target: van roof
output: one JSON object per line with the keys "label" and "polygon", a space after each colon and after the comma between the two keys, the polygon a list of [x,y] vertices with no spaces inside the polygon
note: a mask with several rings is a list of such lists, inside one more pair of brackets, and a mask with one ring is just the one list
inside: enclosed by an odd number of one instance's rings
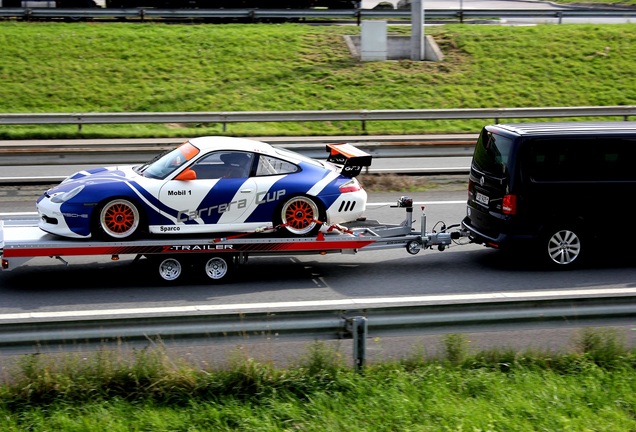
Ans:
{"label": "van roof", "polygon": [[613,122],[554,122],[532,123],[518,123],[490,125],[487,129],[495,131],[493,129],[503,130],[514,134],[528,136],[553,135],[571,135],[595,133],[600,133],[598,132],[617,134],[629,132],[630,133],[636,133],[636,122],[628,121],[617,121]]}

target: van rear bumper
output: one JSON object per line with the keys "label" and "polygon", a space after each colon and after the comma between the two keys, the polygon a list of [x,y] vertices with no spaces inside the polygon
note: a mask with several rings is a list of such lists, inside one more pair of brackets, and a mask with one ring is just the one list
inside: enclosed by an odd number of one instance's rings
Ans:
{"label": "van rear bumper", "polygon": [[465,217],[461,223],[462,228],[468,232],[468,236],[471,242],[495,248],[506,248],[537,240],[537,235],[531,234],[518,234],[512,235],[505,233],[497,233],[496,236],[487,234],[472,225],[470,217]]}
{"label": "van rear bumper", "polygon": [[471,218],[467,217],[462,220],[461,224],[462,228],[468,232],[468,236],[470,240],[474,243],[483,244],[487,246],[498,248],[506,244],[506,236],[504,234],[500,234],[496,237],[489,236],[480,231],[471,225],[470,219]]}

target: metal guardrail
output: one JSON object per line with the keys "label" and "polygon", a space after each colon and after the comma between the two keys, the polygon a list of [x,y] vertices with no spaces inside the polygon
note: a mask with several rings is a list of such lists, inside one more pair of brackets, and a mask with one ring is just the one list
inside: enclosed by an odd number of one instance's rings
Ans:
{"label": "metal guardrail", "polygon": [[59,124],[76,124],[80,127],[85,124],[191,123],[222,123],[225,128],[228,123],[255,122],[308,122],[341,121],[361,121],[363,131],[367,121],[449,120],[468,119],[494,119],[495,123],[502,119],[552,118],[602,117],[621,117],[625,120],[636,115],[636,105],[627,106],[605,106],[518,108],[437,109],[391,110],[335,110],[299,111],[239,112],[166,112],[98,113],[0,113],[0,125]]}
{"label": "metal guardrail", "polygon": [[[364,129],[367,121],[445,120],[454,119],[488,119],[498,123],[500,119],[521,119],[538,118],[543,119],[597,117],[602,118],[620,117],[624,120],[636,115],[636,106],[629,106],[460,109],[426,110],[366,110],[342,111],[224,112],[100,113],[0,113],[0,125],[57,124],[76,124],[80,127],[85,124],[165,123],[223,123],[225,129],[226,123],[253,122],[340,121],[361,121]],[[166,138],[162,139],[100,139],[25,141],[0,141],[0,166],[137,163],[147,161],[159,152],[184,140],[186,138]],[[450,135],[371,136],[301,137],[254,138],[276,145],[280,145],[315,158],[324,158],[324,144],[336,142],[351,142],[377,158],[398,157],[471,156],[477,134],[454,134]]]}
{"label": "metal guardrail", "polygon": [[238,310],[231,313],[214,313],[214,307],[194,306],[187,310],[165,308],[165,312],[142,316],[120,312],[117,318],[100,319],[86,313],[56,313],[0,314],[0,353],[31,353],[61,350],[93,349],[125,344],[132,346],[146,345],[157,339],[165,343],[226,341],[235,342],[248,339],[253,342],[260,338],[271,341],[293,338],[314,339],[354,339],[354,360],[357,365],[364,365],[366,338],[408,335],[426,333],[443,333],[506,330],[510,331],[557,325],[572,326],[591,325],[636,318],[636,296],[632,291],[618,290],[614,293],[600,295],[566,295],[537,297],[536,293],[511,295],[517,299],[494,295],[483,295],[481,299],[461,302],[432,300],[422,304],[385,307],[375,307],[370,299],[343,300],[341,305],[354,308],[289,311],[284,308],[259,311]]}
{"label": "metal guardrail", "polygon": [[[268,9],[170,9],[140,8],[104,9],[100,8],[80,9],[46,8],[0,8],[0,17],[11,18],[20,18],[25,20],[58,18],[63,19],[134,19],[143,20],[170,19],[212,19],[225,20],[230,19],[246,21],[290,20],[315,20],[320,19],[341,20],[385,19],[411,20],[411,9],[282,9],[278,10]],[[636,18],[636,10],[624,8],[583,9],[568,7],[555,9],[434,9],[425,9],[426,20],[434,19],[455,20],[494,18],[553,18],[560,21],[565,18]]]}
{"label": "metal guardrail", "polygon": [[[102,139],[80,140],[0,141],[0,166],[25,166],[80,165],[97,164],[101,165],[142,163],[148,161],[162,151],[171,148],[187,139],[185,138],[164,138],[160,139]],[[255,139],[269,143],[276,147],[286,148],[316,159],[325,159],[325,144],[349,142],[376,158],[459,157],[471,157],[478,134],[454,134],[448,135],[378,136],[297,137],[253,137]]]}

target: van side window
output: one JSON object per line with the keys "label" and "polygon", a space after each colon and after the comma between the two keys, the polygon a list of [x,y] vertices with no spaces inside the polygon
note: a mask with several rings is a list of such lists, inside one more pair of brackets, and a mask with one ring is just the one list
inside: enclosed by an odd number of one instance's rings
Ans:
{"label": "van side window", "polygon": [[537,139],[531,143],[531,155],[529,163],[529,173],[532,180],[538,182],[563,181],[592,181],[597,179],[599,166],[598,159],[598,143],[593,139]]}
{"label": "van side window", "polygon": [[607,139],[601,140],[600,145],[601,154],[599,166],[599,181],[625,181],[627,180],[636,181],[636,171],[634,168],[634,162],[636,159],[636,140],[619,138],[620,139]]}

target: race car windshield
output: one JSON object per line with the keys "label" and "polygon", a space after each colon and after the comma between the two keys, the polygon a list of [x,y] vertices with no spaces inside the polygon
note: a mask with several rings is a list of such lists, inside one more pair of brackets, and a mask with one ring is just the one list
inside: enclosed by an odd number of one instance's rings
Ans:
{"label": "race car windshield", "polygon": [[164,179],[187,162],[192,159],[195,155],[199,153],[199,149],[189,143],[185,143],[175,149],[161,154],[154,159],[136,169],[137,173],[149,178],[160,179]]}

